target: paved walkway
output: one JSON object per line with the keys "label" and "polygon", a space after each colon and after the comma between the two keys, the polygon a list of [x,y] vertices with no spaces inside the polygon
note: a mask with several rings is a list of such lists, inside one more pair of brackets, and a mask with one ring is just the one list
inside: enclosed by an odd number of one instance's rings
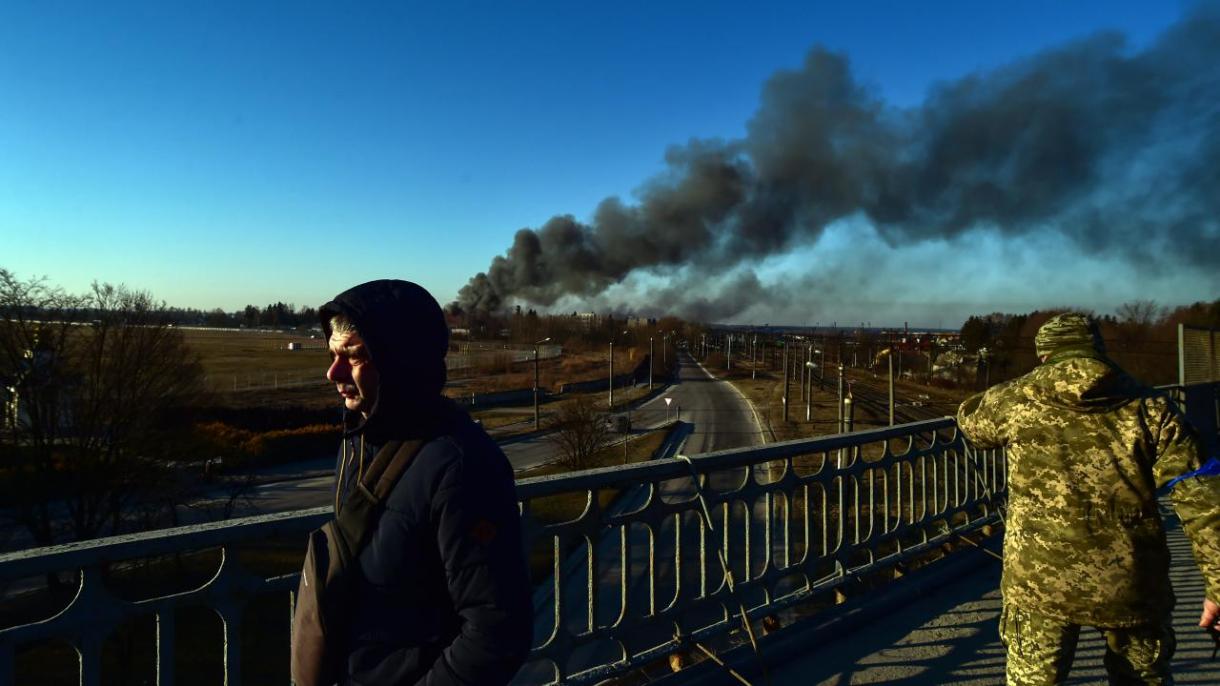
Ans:
{"label": "paved walkway", "polygon": [[[1000,610],[998,561],[904,607],[896,607],[891,616],[815,649],[772,670],[771,686],[805,685],[840,686],[863,684],[891,684],[905,686],[978,686],[1004,684],[1005,653],[996,633],[996,621]],[[1173,663],[1177,685],[1220,685],[1220,661],[1209,661],[1214,643],[1197,625],[1203,596],[1203,582],[1194,563],[1189,545],[1175,517],[1167,517],[1169,543],[1174,562],[1171,574],[1178,602],[1173,621],[1178,643]],[[1104,642],[1098,632],[1086,628],[1082,633],[1069,685],[1106,684],[1103,664]]]}

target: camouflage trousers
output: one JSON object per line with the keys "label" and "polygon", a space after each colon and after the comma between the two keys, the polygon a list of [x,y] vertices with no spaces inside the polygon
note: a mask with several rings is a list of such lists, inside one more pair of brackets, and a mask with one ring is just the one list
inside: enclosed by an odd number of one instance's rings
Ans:
{"label": "camouflage trousers", "polygon": [[[1007,686],[1050,686],[1065,683],[1074,658],[1081,625],[1070,624],[1004,604],[999,625],[1000,638],[1007,649]],[[1168,617],[1161,622],[1130,628],[1099,628],[1105,637],[1106,647],[1104,662],[1111,686],[1173,685],[1169,663],[1176,646],[1174,633]]]}

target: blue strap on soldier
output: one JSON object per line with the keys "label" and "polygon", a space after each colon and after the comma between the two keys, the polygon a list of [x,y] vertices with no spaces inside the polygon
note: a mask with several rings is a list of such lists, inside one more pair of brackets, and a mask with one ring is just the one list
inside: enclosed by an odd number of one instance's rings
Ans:
{"label": "blue strap on soldier", "polygon": [[1201,477],[1211,477],[1220,476],[1220,458],[1212,457],[1199,468],[1193,471],[1179,476],[1167,483],[1164,490],[1169,491],[1178,483],[1188,478]]}

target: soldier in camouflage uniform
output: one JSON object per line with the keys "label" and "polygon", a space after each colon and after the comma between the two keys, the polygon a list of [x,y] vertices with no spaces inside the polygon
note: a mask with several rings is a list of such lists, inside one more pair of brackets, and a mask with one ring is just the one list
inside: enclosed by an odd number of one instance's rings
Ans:
{"label": "soldier in camouflage uniform", "polygon": [[1025,376],[994,387],[962,403],[957,423],[974,447],[1006,447],[1009,475],[1000,632],[1008,653],[1007,676],[1010,686],[1058,684],[1067,679],[1081,625],[1101,628],[1107,643],[1105,663],[1112,684],[1172,684],[1168,663],[1175,646],[1169,615],[1175,602],[1168,577],[1169,553],[1157,506],[1156,489],[1172,484],[1172,499],[1207,585],[1200,626],[1220,628],[1220,481],[1213,462],[1207,463],[1199,438],[1165,395],[1141,385],[1107,358],[1097,324],[1085,315],[1069,313],[1053,317],[1038,332],[1035,343],[1042,364]]}

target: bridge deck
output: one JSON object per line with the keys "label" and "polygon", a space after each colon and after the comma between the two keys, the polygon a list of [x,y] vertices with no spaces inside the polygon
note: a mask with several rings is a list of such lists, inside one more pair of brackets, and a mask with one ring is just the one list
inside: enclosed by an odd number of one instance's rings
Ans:
{"label": "bridge deck", "polygon": [[[891,614],[837,640],[823,644],[771,670],[771,686],[803,685],[840,686],[863,684],[894,684],[906,686],[943,686],[992,685],[1004,683],[1005,653],[995,630],[1000,607],[998,586],[1000,569],[997,561],[903,607],[894,607]],[[1178,601],[1173,621],[1178,643],[1173,663],[1177,684],[1220,684],[1220,661],[1209,661],[1214,643],[1197,625],[1204,589],[1188,543],[1175,517],[1166,517],[1170,549],[1174,559],[1171,575]],[[1083,630],[1069,685],[1106,683],[1102,659],[1105,645],[1098,631]]]}

